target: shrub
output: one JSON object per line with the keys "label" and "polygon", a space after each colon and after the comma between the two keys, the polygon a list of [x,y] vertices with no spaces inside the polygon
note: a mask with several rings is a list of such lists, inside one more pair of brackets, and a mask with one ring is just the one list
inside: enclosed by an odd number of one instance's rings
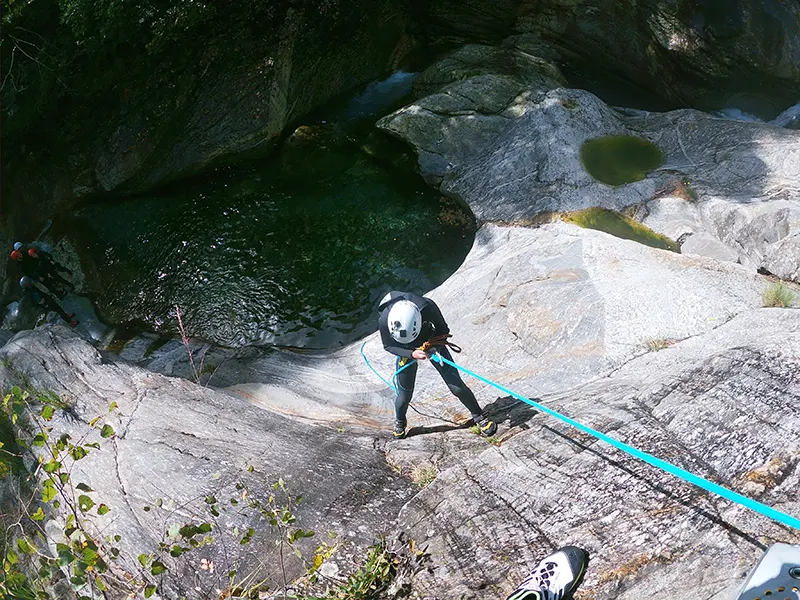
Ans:
{"label": "shrub", "polygon": [[794,301],[796,295],[788,286],[781,282],[778,282],[771,285],[765,289],[762,295],[763,302],[763,306],[768,307],[776,307],[787,308],[791,306]]}

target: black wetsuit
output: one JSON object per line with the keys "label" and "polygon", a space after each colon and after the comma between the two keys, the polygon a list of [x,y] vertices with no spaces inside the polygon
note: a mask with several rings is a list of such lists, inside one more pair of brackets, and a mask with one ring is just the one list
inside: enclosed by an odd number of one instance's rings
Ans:
{"label": "black wetsuit", "polygon": [[39,287],[31,285],[23,289],[24,296],[34,305],[57,313],[66,323],[72,323],[73,315],[67,313],[51,295]]}
{"label": "black wetsuit", "polygon": [[58,272],[70,273],[72,272],[62,266],[53,258],[51,254],[45,251],[37,249],[38,258],[31,257],[27,252],[31,246],[26,245],[21,248],[22,258],[19,262],[22,273],[34,280],[43,284],[57,295],[62,298],[72,287],[71,283],[62,277]]}
{"label": "black wetsuit", "polygon": [[[394,291],[389,293],[380,305],[379,329],[384,349],[397,356],[396,371],[412,360],[413,351],[427,341],[438,336],[449,334],[449,328],[438,307],[432,300],[407,292]],[[412,343],[404,344],[397,341],[390,335],[388,325],[388,314],[393,304],[399,300],[407,300],[413,302],[420,310],[423,321],[420,334]],[[481,419],[482,411],[473,393],[463,382],[456,368],[433,361],[433,365],[439,373],[452,393],[459,399],[470,412],[473,419]],[[396,420],[405,428],[406,423],[406,415],[413,393],[418,365],[416,361],[398,373],[396,377],[397,393],[395,401]],[[441,356],[452,361],[452,357],[446,345],[433,346]]]}

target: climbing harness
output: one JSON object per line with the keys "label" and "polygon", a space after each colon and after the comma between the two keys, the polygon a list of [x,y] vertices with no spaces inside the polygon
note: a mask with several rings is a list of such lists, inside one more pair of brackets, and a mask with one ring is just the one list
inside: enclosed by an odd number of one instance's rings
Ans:
{"label": "climbing harness", "polygon": [[431,358],[441,364],[448,364],[465,373],[501,391],[514,397],[539,410],[599,439],[624,452],[683,480],[756,512],[771,519],[795,529],[800,530],[800,519],[777,510],[705,479],[701,477],[613,438],[594,429],[584,425],[541,404],[519,394],[497,383],[451,361],[443,357],[439,353],[434,353]]}

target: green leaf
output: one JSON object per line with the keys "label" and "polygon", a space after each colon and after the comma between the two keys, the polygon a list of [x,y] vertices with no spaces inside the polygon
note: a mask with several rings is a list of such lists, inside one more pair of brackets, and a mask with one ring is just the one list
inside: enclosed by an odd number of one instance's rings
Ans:
{"label": "green leaf", "polygon": [[40,432],[33,438],[32,443],[35,446],[39,447],[44,446],[48,438],[47,434],[43,432]]}
{"label": "green leaf", "polygon": [[150,598],[154,594],[156,590],[156,586],[154,585],[147,585],[144,591],[144,597],[146,598]]}
{"label": "green leaf", "polygon": [[11,549],[9,549],[7,554],[6,557],[7,561],[12,565],[17,564],[18,560],[18,556],[16,552],[15,552]]}
{"label": "green leaf", "polygon": [[211,524],[207,523],[201,523],[197,529],[199,533],[206,533],[211,532],[212,528]]}
{"label": "green leaf", "polygon": [[146,567],[148,562],[150,558],[149,555],[145,554],[141,554],[138,556],[138,560],[142,566],[142,567]]}
{"label": "green leaf", "polygon": [[115,401],[114,401],[110,403],[109,408],[109,412],[112,412],[118,408],[118,403]]}
{"label": "green leaf", "polygon": [[151,569],[152,576],[157,576],[167,571],[168,569],[164,563],[157,560],[153,562]]}
{"label": "green leaf", "polygon": [[41,414],[42,418],[47,421],[53,420],[54,412],[54,408],[49,405],[45,405],[42,409]]}
{"label": "green leaf", "polygon": [[86,577],[77,575],[70,578],[70,581],[75,588],[78,588],[86,584]]}
{"label": "green leaf", "polygon": [[16,544],[19,551],[24,554],[30,554],[35,552],[35,547],[31,545],[27,537],[17,538]]}
{"label": "green leaf", "polygon": [[71,476],[67,473],[59,473],[58,478],[59,476],[59,479],[62,484],[66,484],[69,480]]}
{"label": "green leaf", "polygon": [[89,496],[85,495],[80,495],[78,498],[78,504],[80,508],[83,512],[86,512],[92,508],[95,504],[95,503]]}
{"label": "green leaf", "polygon": [[75,559],[74,554],[68,549],[59,551],[58,556],[58,563],[60,567],[64,567],[72,563]]}
{"label": "green leaf", "polygon": [[37,509],[38,510],[31,515],[30,514],[30,518],[35,521],[40,521],[44,519],[45,515],[43,510],[41,506]]}
{"label": "green leaf", "polygon": [[178,545],[174,545],[171,549],[170,551],[170,555],[174,557],[178,557],[182,555],[187,549],[182,547]]}
{"label": "green leaf", "polygon": [[69,451],[70,456],[76,461],[80,460],[85,457],[89,453],[81,446],[72,446]]}
{"label": "green leaf", "polygon": [[95,491],[91,488],[86,484],[82,482],[76,485],[76,488],[80,490],[88,493],[93,491]]}
{"label": "green leaf", "polygon": [[289,542],[292,543],[300,539],[313,537],[315,534],[315,532],[310,530],[304,530],[300,528],[289,534]]}
{"label": "green leaf", "polygon": [[105,504],[100,504],[98,507],[97,512],[99,515],[103,515],[109,512],[110,508]]}
{"label": "green leaf", "polygon": [[99,576],[95,578],[95,584],[98,590],[102,592],[107,591],[107,587],[100,577]]}
{"label": "green leaf", "polygon": [[62,463],[56,460],[51,460],[43,465],[43,470],[47,473],[51,474],[54,473],[60,469],[62,465]]}
{"label": "green leaf", "polygon": [[111,425],[105,424],[101,430],[101,436],[102,438],[106,438],[110,437],[115,434],[115,433],[114,429],[110,426]]}
{"label": "green leaf", "polygon": [[56,497],[57,493],[54,482],[49,479],[44,481],[42,489],[42,500],[45,502],[49,502]]}
{"label": "green leaf", "polygon": [[254,529],[252,528],[248,528],[245,534],[240,541],[240,544],[243,545],[248,544],[254,534]]}
{"label": "green leaf", "polygon": [[212,495],[211,496],[207,496],[205,499],[205,503],[210,504],[215,504],[217,503],[217,499]]}

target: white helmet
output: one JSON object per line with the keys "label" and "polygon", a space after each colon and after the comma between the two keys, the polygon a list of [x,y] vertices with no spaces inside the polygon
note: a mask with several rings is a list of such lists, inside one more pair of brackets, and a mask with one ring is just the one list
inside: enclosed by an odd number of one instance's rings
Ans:
{"label": "white helmet", "polygon": [[406,300],[401,300],[394,303],[389,311],[388,318],[388,326],[391,336],[397,341],[404,344],[413,342],[419,336],[422,325],[422,317],[419,309],[413,302]]}

